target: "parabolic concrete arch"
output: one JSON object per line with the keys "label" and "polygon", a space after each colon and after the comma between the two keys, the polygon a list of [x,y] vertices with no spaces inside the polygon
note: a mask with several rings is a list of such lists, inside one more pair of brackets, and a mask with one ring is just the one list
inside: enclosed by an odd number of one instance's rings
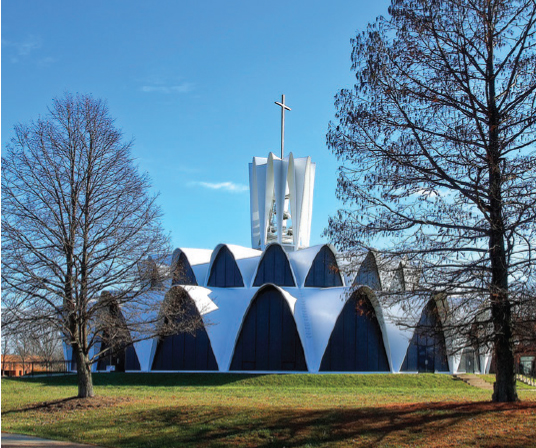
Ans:
{"label": "parabolic concrete arch", "polygon": [[369,251],[367,255],[361,264],[356,274],[354,281],[354,286],[361,285],[366,285],[372,289],[378,291],[382,290],[382,284],[379,270],[377,262],[376,256],[373,251]]}
{"label": "parabolic concrete arch", "polygon": [[304,287],[342,287],[343,283],[342,279],[334,251],[329,245],[324,245],[318,252],[313,261],[310,268],[304,283]]}
{"label": "parabolic concrete arch", "polygon": [[420,319],[415,329],[400,370],[402,372],[417,372],[421,373],[445,372],[449,372],[449,364],[447,354],[447,349],[440,312],[441,311],[435,298],[431,298],[422,311]]}
{"label": "parabolic concrete arch", "polygon": [[[110,368],[117,372],[134,371],[140,371],[141,369],[139,359],[132,343],[132,340],[124,323],[124,318],[120,314],[115,325],[124,326],[124,333],[120,338],[124,340],[117,347],[111,348],[108,340],[111,335],[105,330],[102,336],[99,351],[104,351],[109,349],[104,355],[99,358],[96,364],[96,371],[106,371]],[[117,313],[121,313],[118,309]]]}
{"label": "parabolic concrete arch", "polygon": [[392,292],[399,291],[406,291],[406,285],[405,262],[398,260],[392,260],[381,256],[371,249],[362,262],[356,274],[354,281],[354,285],[367,285],[372,289],[378,291],[388,291]]}
{"label": "parabolic concrete arch", "polygon": [[383,332],[376,311],[380,307],[375,307],[372,302],[378,303],[369,287],[361,287],[351,294],[338,317],[333,329],[320,366],[320,371],[351,372],[391,372],[390,365]]}
{"label": "parabolic concrete arch", "polygon": [[211,253],[211,255],[205,266],[205,277],[203,285],[221,287],[249,287],[251,283],[252,271],[256,265],[262,253],[260,250],[247,248],[230,244],[219,244]]}
{"label": "parabolic concrete arch", "polygon": [[172,278],[172,285],[199,285],[188,258],[185,252],[180,249],[176,249],[173,253],[172,258],[171,268]]}
{"label": "parabolic concrete arch", "polygon": [[244,287],[244,282],[235,258],[233,254],[226,245],[221,245],[219,249],[214,251],[215,255],[211,263],[209,271],[209,277],[207,282],[207,286],[214,287]]}
{"label": "parabolic concrete arch", "polygon": [[260,286],[270,283],[279,286],[294,287],[297,285],[295,276],[292,269],[288,255],[279,243],[272,243],[268,245],[261,258],[256,271],[254,279],[253,286]]}
{"label": "parabolic concrete arch", "polygon": [[230,371],[269,371],[274,372],[297,371],[308,371],[303,347],[294,318],[293,312],[295,303],[289,302],[289,295],[274,285],[265,285],[260,289],[252,300],[243,320],[235,346],[230,367]]}
{"label": "parabolic concrete arch", "polygon": [[95,371],[106,371],[110,369],[120,372],[141,370],[138,356],[132,342],[132,336],[126,320],[123,311],[111,294],[104,292],[101,297],[110,304],[105,308],[101,309],[99,314],[103,330],[97,334],[98,342],[95,347],[95,353],[104,353],[99,358],[94,368]]}
{"label": "parabolic concrete arch", "polygon": [[[203,319],[194,301],[190,296],[185,288],[175,286],[165,295],[163,306],[180,309],[177,318],[196,323],[196,327],[193,332],[186,331],[160,338],[157,342],[151,366],[151,371],[217,371],[218,367],[211,343],[204,325]],[[169,324],[165,320],[162,325]]]}

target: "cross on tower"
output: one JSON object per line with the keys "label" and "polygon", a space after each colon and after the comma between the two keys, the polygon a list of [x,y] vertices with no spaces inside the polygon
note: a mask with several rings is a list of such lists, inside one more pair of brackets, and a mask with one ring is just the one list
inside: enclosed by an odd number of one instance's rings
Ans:
{"label": "cross on tower", "polygon": [[281,102],[275,102],[275,104],[281,107],[281,159],[283,159],[284,155],[284,125],[285,109],[290,111],[292,109],[286,105],[285,104],[285,96],[283,93],[282,97]]}

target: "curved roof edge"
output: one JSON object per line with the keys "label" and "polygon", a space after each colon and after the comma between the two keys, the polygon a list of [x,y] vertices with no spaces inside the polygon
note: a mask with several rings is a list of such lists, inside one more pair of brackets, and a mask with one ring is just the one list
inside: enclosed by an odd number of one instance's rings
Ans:
{"label": "curved roof edge", "polygon": [[207,270],[213,251],[209,249],[205,249],[183,248],[179,247],[173,251],[172,260],[172,270],[173,268],[173,264],[177,262],[181,254],[185,255],[187,261],[192,269],[198,285],[202,286],[206,286],[205,279]]}
{"label": "curved roof edge", "polygon": [[296,280],[299,280],[296,283],[297,287],[303,288],[306,279],[311,269],[315,259],[319,252],[326,246],[331,251],[334,256],[342,283],[343,286],[347,285],[340,269],[338,259],[338,253],[336,249],[332,244],[327,243],[325,244],[321,244],[298,250],[288,253],[288,255]]}
{"label": "curved roof edge", "polygon": [[205,319],[205,315],[206,315],[218,309],[218,307],[214,301],[210,298],[211,290],[207,288],[201,286],[187,285],[175,285],[169,289],[166,295],[175,289],[178,289],[183,291],[192,299],[195,304],[197,309],[201,316]]}
{"label": "curved roof edge", "polygon": [[261,285],[249,301],[244,311],[232,345],[232,350],[227,362],[225,371],[229,371],[237,344],[242,330],[245,319],[248,314],[252,304],[261,293],[268,289],[272,288],[278,291],[282,297],[287,303],[289,307],[295,323],[302,348],[304,348],[303,342],[296,320],[295,311],[296,313],[296,304],[298,299],[277,285],[270,283]]}
{"label": "curved roof edge", "polygon": [[[175,289],[183,290],[194,303],[203,320],[206,330],[209,323],[205,315],[218,309],[217,305],[209,297],[210,290],[199,286],[194,286],[174,285],[167,290],[162,296],[161,307],[167,298],[168,294]],[[140,341],[133,344],[140,363],[141,372],[150,372],[154,359],[159,338],[155,337]],[[207,330],[207,335],[210,337]]]}
{"label": "curved roof edge", "polygon": [[[350,300],[357,294],[362,293],[366,295],[372,306],[382,334],[383,343],[386,353],[391,373],[395,371],[393,367],[392,358],[392,354],[390,340],[391,339],[383,312],[383,308],[375,291],[367,285],[356,285],[349,289],[346,295],[345,305]],[[336,322],[339,318],[340,314],[344,308],[344,305],[337,316]],[[324,350],[327,348],[327,343]],[[333,326],[332,333],[334,328]]]}
{"label": "curved roof edge", "polygon": [[[226,247],[230,252],[234,259],[234,260],[238,267],[245,287],[249,287],[251,283],[249,280],[253,269],[251,260],[260,257],[262,253],[262,251],[241,246],[223,243],[217,245],[211,254],[203,284],[204,285],[208,285],[209,278],[216,258],[223,247]],[[244,261],[247,260],[250,262]]]}
{"label": "curved roof edge", "polygon": [[181,253],[184,253],[189,262],[191,266],[209,263],[210,261],[213,250],[208,249],[204,249],[188,248],[178,247],[173,251],[172,258],[173,263],[177,260]]}
{"label": "curved roof edge", "polygon": [[[298,287],[298,283],[292,264],[290,260],[289,255],[284,249],[282,245],[277,242],[272,242],[268,244],[262,253],[250,281],[246,287],[252,288],[257,286],[253,286],[258,273],[258,270],[262,263],[266,254],[270,247],[274,246],[278,246],[284,254],[289,264],[289,268],[295,285],[289,287]],[[264,284],[259,286],[261,287],[265,285]],[[265,284],[270,284],[269,282]]]}
{"label": "curved roof edge", "polygon": [[374,282],[367,279],[365,280],[367,272],[372,274],[377,278],[378,286],[377,291],[405,291],[406,280],[405,275],[405,264],[403,260],[391,260],[384,257],[376,250],[369,250],[366,256],[360,263],[359,267],[356,271],[353,281],[353,285],[364,283],[364,280],[368,282],[370,287],[374,289]]}
{"label": "curved roof edge", "polygon": [[[447,306],[445,297],[439,294],[430,293],[412,302],[410,306],[406,306],[402,303],[382,303],[381,297],[383,293],[379,292],[378,297],[390,336],[390,340],[393,347],[391,359],[393,364],[394,372],[399,372],[402,366],[408,348],[414,335],[423,312],[430,302],[434,301],[437,307],[440,321],[443,329],[447,351],[452,348],[453,340],[444,330],[445,320],[447,315],[445,306]],[[455,357],[447,354],[448,362],[450,371],[454,373]]]}

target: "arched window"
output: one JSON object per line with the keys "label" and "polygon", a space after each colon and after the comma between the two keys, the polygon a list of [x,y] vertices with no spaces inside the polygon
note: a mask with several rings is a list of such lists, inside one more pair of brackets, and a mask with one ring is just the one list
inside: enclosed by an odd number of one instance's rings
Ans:
{"label": "arched window", "polygon": [[[138,357],[132,343],[132,339],[123,314],[117,303],[112,300],[109,294],[103,295],[101,300],[110,300],[111,303],[108,308],[106,313],[103,311],[100,316],[100,324],[104,329],[100,336],[101,342],[100,351],[108,350],[97,360],[97,370],[107,370],[109,366],[113,366],[113,370],[118,372],[131,371],[139,371],[141,369]],[[112,328],[113,331],[105,330]]]}
{"label": "arched window", "polygon": [[[211,371],[219,369],[201,316],[195,304],[185,291],[175,291],[174,296],[167,296],[164,306],[176,307],[176,323],[182,318],[187,323],[183,332],[162,337],[158,342],[151,370],[158,371],[176,371],[187,370],[198,371],[207,370]],[[164,321],[164,332],[168,332],[169,328],[173,328],[169,323],[170,317]],[[165,311],[169,316],[173,316],[173,309],[169,312]]]}
{"label": "arched window", "polygon": [[307,367],[303,349],[294,318],[287,302],[275,287],[266,287],[257,296],[252,303],[244,319],[239,337],[236,344],[230,370],[255,371],[306,371]]}
{"label": "arched window", "polygon": [[208,283],[208,286],[219,287],[244,287],[243,279],[234,257],[230,251],[225,245],[219,251],[212,265],[211,271]]}
{"label": "arched window", "polygon": [[309,287],[336,287],[343,286],[337,263],[333,253],[328,246],[323,246],[316,256],[306,278],[304,286]]}
{"label": "arched window", "polygon": [[400,371],[416,371],[420,372],[449,371],[445,340],[441,323],[437,307],[435,300],[430,300],[424,309],[409,346]]}
{"label": "arched window", "polygon": [[198,285],[195,275],[187,258],[185,254],[182,251],[179,258],[174,266],[172,282],[172,285]]}
{"label": "arched window", "polygon": [[346,303],[338,318],[333,330],[321,363],[320,371],[352,371],[363,372],[367,371],[380,372],[389,371],[389,365],[380,327],[373,308],[368,298],[364,293],[357,291]]}
{"label": "arched window", "polygon": [[375,256],[373,252],[369,252],[362,263],[356,275],[354,282],[355,285],[365,285],[369,287],[374,290],[381,290],[382,287],[379,275],[379,272]]}
{"label": "arched window", "polygon": [[260,286],[267,283],[271,283],[280,286],[296,286],[291,270],[289,261],[281,246],[277,244],[271,244],[266,250],[260,262],[253,286]]}

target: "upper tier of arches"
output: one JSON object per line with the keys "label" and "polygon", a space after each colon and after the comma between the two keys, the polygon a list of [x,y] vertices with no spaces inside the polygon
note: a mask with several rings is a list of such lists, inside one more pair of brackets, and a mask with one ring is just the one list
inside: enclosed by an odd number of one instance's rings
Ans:
{"label": "upper tier of arches", "polygon": [[338,264],[337,253],[334,247],[326,244],[290,252],[286,252],[281,244],[273,242],[263,251],[225,244],[218,245],[214,250],[184,249],[176,249],[173,254],[170,268],[172,280],[172,285],[185,285],[228,288],[247,287],[258,287],[264,284],[273,284],[284,287],[315,288],[340,287],[345,285],[345,276]]}

